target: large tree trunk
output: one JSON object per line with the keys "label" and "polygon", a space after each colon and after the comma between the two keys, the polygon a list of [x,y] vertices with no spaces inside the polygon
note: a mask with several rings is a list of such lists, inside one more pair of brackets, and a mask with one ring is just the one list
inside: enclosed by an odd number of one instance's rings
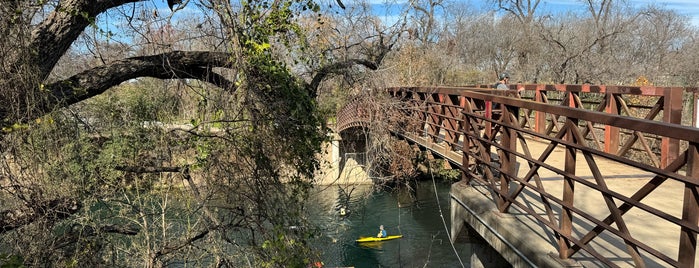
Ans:
{"label": "large tree trunk", "polygon": [[127,3],[138,2],[143,0],[62,0],[51,14],[42,21],[32,32],[29,47],[33,49],[33,57],[30,62],[34,62],[38,68],[38,73],[41,80],[46,79],[58,61],[66,52],[87,26],[94,22],[96,17],[107,10]]}

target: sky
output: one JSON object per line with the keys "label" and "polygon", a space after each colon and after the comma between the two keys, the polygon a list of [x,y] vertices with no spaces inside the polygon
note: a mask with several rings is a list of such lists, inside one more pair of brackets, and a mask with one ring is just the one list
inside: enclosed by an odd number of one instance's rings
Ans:
{"label": "sky", "polygon": [[[653,4],[672,10],[682,15],[688,16],[694,26],[699,27],[699,0],[665,0],[661,1],[655,0],[626,0],[634,6],[638,8]],[[562,11],[575,10],[579,10],[584,7],[581,0],[542,0],[540,7],[543,10]],[[407,0],[368,0],[369,3],[375,6],[379,9],[385,2],[407,3]],[[169,12],[166,2],[166,0],[150,0],[162,12]],[[490,2],[485,0],[444,0],[447,1],[461,1],[470,3],[474,6],[484,7],[486,2]],[[319,0],[320,4],[328,5],[335,4],[335,0]],[[346,6],[350,6],[356,0],[341,0]],[[188,7],[180,12],[196,8],[195,7]],[[190,0],[193,2],[197,0]]]}
{"label": "sky", "polygon": [[[653,0],[627,0],[633,7],[640,8],[652,4],[672,10],[678,13],[678,14],[688,16],[694,26],[699,27],[699,0],[665,0],[661,1]],[[585,7],[582,0],[542,0],[539,7],[542,10],[560,11],[560,12],[580,10],[580,9]],[[460,1],[467,2],[476,7],[485,7],[487,2],[491,2],[484,0],[444,0],[447,1]],[[386,2],[386,0],[369,0],[370,3],[379,6]],[[353,2],[352,0],[343,0],[343,3],[347,4]],[[395,2],[401,2],[406,3],[409,1],[402,0],[398,0]],[[320,0],[324,2],[328,0]]]}
{"label": "sky", "polygon": [[[633,6],[638,8],[647,6],[653,4],[676,12],[681,15],[688,16],[694,26],[699,27],[699,0],[666,0],[662,1],[652,0],[628,0],[631,4]],[[552,8],[559,8],[562,10],[570,10],[582,8],[582,3],[578,0],[541,0]]]}

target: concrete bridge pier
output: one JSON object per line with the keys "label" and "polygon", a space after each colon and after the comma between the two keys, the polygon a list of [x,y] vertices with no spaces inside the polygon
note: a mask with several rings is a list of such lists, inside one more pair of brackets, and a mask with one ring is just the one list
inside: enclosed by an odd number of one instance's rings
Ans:
{"label": "concrete bridge pier", "polygon": [[[363,162],[364,153],[359,150],[365,148],[357,146],[357,138],[354,136],[349,136],[350,138],[346,139],[338,133],[332,133],[330,141],[324,144],[323,154],[319,156],[324,162],[316,176],[316,184],[320,185],[347,184],[372,184],[373,182],[369,177]],[[360,141],[359,145],[364,145]]]}
{"label": "concrete bridge pier", "polygon": [[490,253],[474,250],[471,259],[471,267],[505,267],[509,266],[516,267],[583,267],[578,263],[572,260],[565,260],[558,258],[557,250],[548,240],[543,238],[535,231],[527,229],[526,225],[516,218],[503,213],[499,213],[494,204],[486,187],[471,186],[462,180],[452,185],[451,192],[451,238],[455,238],[469,226],[483,238],[502,257],[494,256]]}

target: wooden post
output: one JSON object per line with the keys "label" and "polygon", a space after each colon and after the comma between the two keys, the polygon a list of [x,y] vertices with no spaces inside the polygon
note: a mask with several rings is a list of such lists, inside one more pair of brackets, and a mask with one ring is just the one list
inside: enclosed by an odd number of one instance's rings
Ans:
{"label": "wooden post", "polygon": [[417,131],[419,131],[419,136],[424,137],[427,133],[425,129],[426,127],[426,123],[428,119],[429,107],[426,103],[428,101],[427,94],[420,92],[416,92],[413,96],[413,101],[419,104],[418,107],[420,111],[417,115],[417,119],[415,120],[416,124],[419,124]]}
{"label": "wooden post", "polygon": [[[502,120],[504,124],[502,131],[500,145],[505,149],[500,151],[500,155],[499,155],[501,163],[500,182],[500,195],[509,195],[509,183],[512,180],[509,175],[516,176],[516,156],[509,151],[516,151],[517,147],[516,128],[518,126],[519,118],[519,111],[517,107],[501,104],[502,110]],[[501,196],[498,200],[498,208],[501,213],[507,213],[506,208],[511,207],[507,204],[509,201]]]}
{"label": "wooden post", "polygon": [[[492,101],[487,101],[486,99],[485,104],[485,117],[489,119],[493,118],[492,117]],[[484,133],[487,137],[491,137],[492,132],[491,127],[492,129],[492,124],[490,121],[486,121],[484,125],[485,129],[484,130],[485,133]]]}
{"label": "wooden post", "polygon": [[[605,148],[604,149],[605,152],[616,155],[619,149],[619,128],[607,125],[605,125],[605,129],[604,136],[605,134],[604,144]],[[619,104],[615,95],[611,93],[606,93],[606,99],[607,97],[605,112],[614,115],[619,115]]]}
{"label": "wooden post", "polygon": [[[663,110],[663,121],[667,123],[677,124],[681,124],[682,106],[682,89],[678,88],[665,88],[663,93],[664,97]],[[679,140],[663,137],[661,143],[661,168],[665,167],[679,156]]]}
{"label": "wooden post", "polygon": [[[566,207],[574,207],[574,191],[575,185],[574,181],[571,177],[571,175],[575,175],[576,169],[576,149],[571,146],[566,146],[565,151],[565,159],[564,168],[565,174],[563,180],[563,197],[562,204],[568,206],[561,209],[560,224],[561,235],[558,242],[559,246],[559,258],[566,259],[571,248],[571,243],[564,236],[572,236],[573,220],[573,215],[571,210]],[[570,143],[574,143],[575,139],[571,129],[566,129],[567,133],[565,135],[564,140]],[[578,123],[577,119],[571,119],[569,118],[567,123],[569,128],[576,127]]]}
{"label": "wooden post", "polygon": [[[681,229],[679,247],[680,250],[678,256],[679,267],[694,267],[697,247],[697,233],[689,229],[683,227]],[[699,225],[699,187],[690,183],[685,183],[684,199],[682,216],[682,220],[692,225]],[[690,143],[687,153],[687,176],[691,178],[699,178],[699,144],[695,143]]]}
{"label": "wooden post", "polygon": [[441,132],[441,127],[445,108],[443,104],[444,104],[444,99],[443,94],[432,94],[432,100],[438,103],[428,104],[432,107],[430,117],[430,123],[431,121],[430,128],[430,141],[436,144],[441,143],[438,139]]}
{"label": "wooden post", "polygon": [[[491,152],[490,154],[492,148],[490,144],[482,140],[481,145],[486,153],[481,155],[482,159],[485,163],[491,163],[492,161]],[[487,120],[486,120],[484,124],[484,137],[487,139],[492,140],[494,134],[492,129],[493,127],[493,123]],[[493,101],[485,101],[485,117],[489,119],[493,118]],[[503,207],[499,205],[501,202],[500,197],[497,201],[496,205],[498,208]],[[485,167],[488,168],[490,167]]]}
{"label": "wooden post", "polygon": [[449,152],[455,147],[452,145],[458,143],[459,135],[457,132],[459,131],[457,120],[459,109],[455,106],[458,105],[460,100],[458,95],[446,95],[445,102],[446,106],[444,110],[445,114],[444,120],[445,136],[445,152]]}
{"label": "wooden post", "polygon": [[[546,114],[543,112],[537,110],[536,112],[535,110],[535,117],[534,121],[535,121],[534,131],[538,133],[544,134],[546,130]],[[535,101],[539,103],[544,103],[544,94],[546,94],[546,90],[545,92],[542,87],[538,87],[536,88],[535,97]]]}
{"label": "wooden post", "polygon": [[470,120],[466,113],[473,114],[473,107],[471,107],[471,103],[467,101],[466,97],[461,96],[459,106],[462,107],[462,111],[460,115],[462,119],[460,129],[463,134],[462,136],[464,140],[462,144],[462,168],[461,177],[468,185],[472,179],[469,175],[469,168],[471,148],[476,145],[471,141],[474,139],[468,137],[467,133],[470,132],[474,133],[479,134],[479,130],[472,125]]}

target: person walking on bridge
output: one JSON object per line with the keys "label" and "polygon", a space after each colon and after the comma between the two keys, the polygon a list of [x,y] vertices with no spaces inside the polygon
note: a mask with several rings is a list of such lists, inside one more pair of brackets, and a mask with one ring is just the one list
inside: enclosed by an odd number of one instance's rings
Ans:
{"label": "person walking on bridge", "polygon": [[[509,90],[509,81],[510,77],[508,73],[504,72],[500,74],[498,78],[500,80],[494,85],[495,89],[500,90]],[[523,91],[524,89],[524,87],[520,87],[516,90],[519,92]]]}
{"label": "person walking on bridge", "polygon": [[499,81],[495,84],[495,88],[498,90],[509,90],[508,81],[509,83],[509,78],[510,78],[508,73],[501,73],[499,76]]}

